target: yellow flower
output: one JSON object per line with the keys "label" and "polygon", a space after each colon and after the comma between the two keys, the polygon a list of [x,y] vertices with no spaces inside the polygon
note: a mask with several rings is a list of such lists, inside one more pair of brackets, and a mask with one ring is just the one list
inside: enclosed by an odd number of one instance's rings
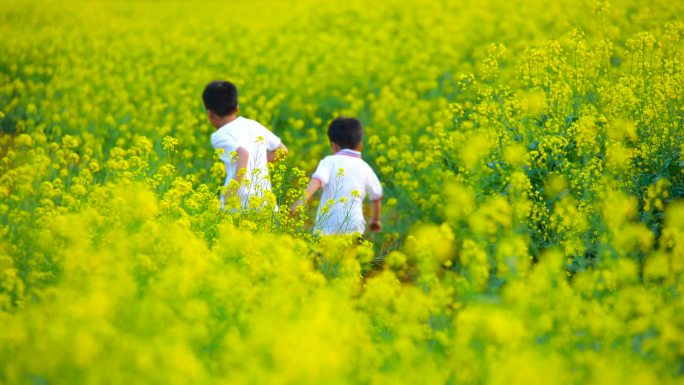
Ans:
{"label": "yellow flower", "polygon": [[165,136],[162,140],[162,148],[169,153],[173,153],[176,152],[176,148],[178,144],[179,143],[177,139],[170,136]]}

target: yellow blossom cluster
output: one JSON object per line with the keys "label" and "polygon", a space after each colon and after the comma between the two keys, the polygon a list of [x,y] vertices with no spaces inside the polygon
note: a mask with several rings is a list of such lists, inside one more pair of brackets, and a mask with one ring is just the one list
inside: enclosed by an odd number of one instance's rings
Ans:
{"label": "yellow blossom cluster", "polygon": [[[322,384],[678,384],[684,377],[684,49],[684,2],[530,0],[323,1],[182,2],[10,0],[0,3],[0,317],[0,384]],[[364,123],[363,157],[380,177],[384,190],[381,233],[358,236],[316,236],[314,205],[289,210],[301,198],[318,161],[331,152],[325,128],[338,115],[356,116]],[[233,81],[240,91],[240,115],[260,121],[282,139],[290,153],[267,166],[272,187],[243,204],[234,192],[257,185],[249,177],[225,185],[224,154],[214,152],[208,139],[212,132],[201,98],[202,87],[215,78]],[[323,215],[364,194],[357,190],[323,203]],[[337,178],[352,174],[340,168]],[[266,178],[261,169],[251,178]]]}

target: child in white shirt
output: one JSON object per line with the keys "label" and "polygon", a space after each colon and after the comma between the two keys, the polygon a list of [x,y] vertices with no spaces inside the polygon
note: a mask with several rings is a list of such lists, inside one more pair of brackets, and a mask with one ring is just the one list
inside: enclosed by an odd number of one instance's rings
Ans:
{"label": "child in white shirt", "polygon": [[[226,178],[224,186],[229,186],[232,180],[236,182],[236,193],[243,209],[250,207],[250,198],[255,197],[262,198],[266,191],[271,191],[271,185],[268,175],[267,163],[275,160],[279,149],[285,156],[288,151],[279,138],[258,122],[238,116],[239,110],[237,89],[232,83],[225,81],[215,81],[210,83],[205,87],[202,96],[210,123],[217,129],[211,136],[211,143],[214,148],[221,151],[220,158],[224,162],[226,170]],[[225,209],[225,194],[221,194],[221,208]]]}
{"label": "child in white shirt", "polygon": [[[363,130],[360,121],[354,118],[341,117],[332,121],[328,129],[328,134],[333,154],[322,159],[312,177],[309,185],[306,190],[306,201],[310,199],[316,191],[322,188],[323,192],[314,227],[314,233],[322,235],[364,233],[366,228],[362,204],[367,194],[371,202],[371,217],[368,229],[373,232],[381,231],[380,215],[382,194],[382,188],[376,175],[371,168],[361,157],[360,151],[361,147]],[[304,202],[301,200],[293,205],[293,210]]]}

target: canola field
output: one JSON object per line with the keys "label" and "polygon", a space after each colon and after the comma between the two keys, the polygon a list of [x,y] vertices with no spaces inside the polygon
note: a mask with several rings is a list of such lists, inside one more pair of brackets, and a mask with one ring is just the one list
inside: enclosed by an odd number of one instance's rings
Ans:
{"label": "canola field", "polygon": [[[677,1],[498,0],[342,1],[83,1],[9,0],[0,5],[0,384],[678,384],[684,381],[684,68],[684,3]],[[358,240],[344,237],[321,238],[310,235],[316,203],[293,215],[286,210],[220,211],[218,196],[225,172],[208,139],[212,132],[200,97],[205,84],[214,79],[232,80],[240,91],[241,115],[261,122],[283,139],[291,154],[270,168],[274,190],[270,202],[286,208],[301,196],[318,161],[330,152],[325,128],[337,115],[357,116],[365,126],[363,154],[384,186],[383,231]]]}

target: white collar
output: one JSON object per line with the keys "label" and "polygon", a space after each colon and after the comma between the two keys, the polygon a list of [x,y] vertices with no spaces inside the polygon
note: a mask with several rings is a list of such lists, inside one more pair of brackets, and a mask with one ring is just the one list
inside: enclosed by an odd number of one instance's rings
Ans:
{"label": "white collar", "polygon": [[348,156],[356,158],[361,158],[361,152],[350,149],[343,149],[339,151],[334,155],[341,155]]}

